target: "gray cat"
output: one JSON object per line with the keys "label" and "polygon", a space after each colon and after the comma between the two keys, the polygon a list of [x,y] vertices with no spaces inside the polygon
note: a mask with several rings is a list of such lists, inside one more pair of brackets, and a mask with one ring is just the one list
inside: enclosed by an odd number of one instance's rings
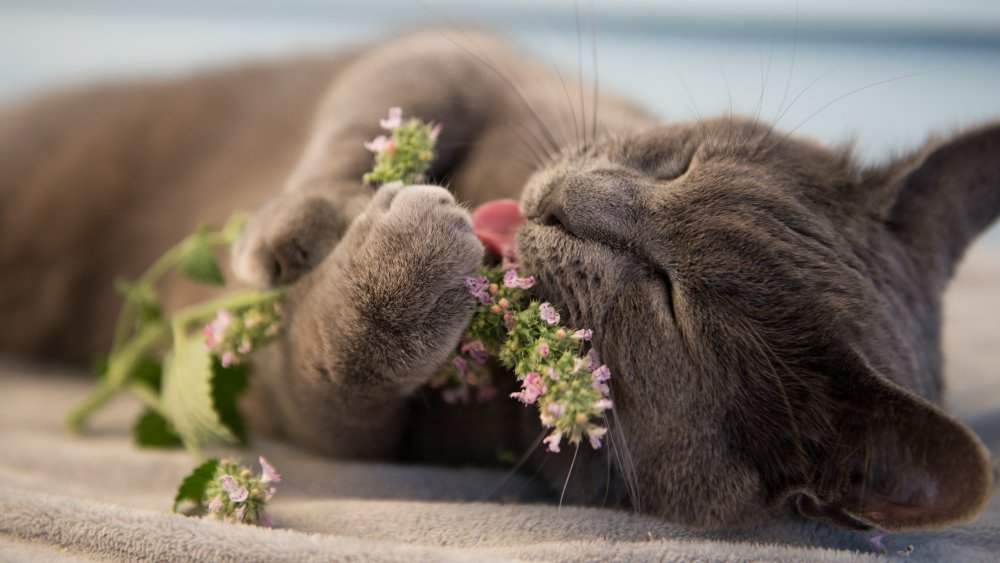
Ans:
{"label": "gray cat", "polygon": [[[990,459],[973,432],[941,410],[940,302],[942,293],[966,246],[1000,214],[1000,126],[990,125],[929,143],[916,153],[873,168],[860,167],[844,152],[786,135],[757,120],[728,117],[663,125],[632,104],[601,94],[598,120],[581,120],[562,78],[485,33],[461,31],[449,38],[436,32],[416,33],[338,57],[250,67],[166,83],[110,87],[42,98],[0,114],[0,180],[2,349],[79,361],[107,344],[115,304],[111,279],[133,274],[198,222],[261,203],[274,184],[284,182],[282,193],[260,208],[234,250],[233,269],[246,283],[289,286],[287,337],[264,359],[262,396],[279,430],[298,443],[336,456],[452,463],[495,463],[499,450],[534,451],[526,465],[557,487],[569,476],[566,498],[576,503],[616,502],[693,527],[716,528],[794,513],[856,529],[941,528],[981,512],[994,487]],[[461,282],[485,257],[460,203],[519,196],[527,221],[516,237],[521,270],[538,278],[537,295],[557,305],[570,325],[595,328],[595,348],[611,368],[614,411],[605,448],[541,452],[537,413],[512,400],[452,406],[422,387],[455,346],[475,307]],[[359,181],[373,160],[362,144],[378,133],[376,119],[390,106],[445,125],[431,177],[452,189],[426,186],[374,190]],[[178,280],[165,289],[173,304],[201,296]],[[512,374],[497,374],[507,394],[515,388]]]}

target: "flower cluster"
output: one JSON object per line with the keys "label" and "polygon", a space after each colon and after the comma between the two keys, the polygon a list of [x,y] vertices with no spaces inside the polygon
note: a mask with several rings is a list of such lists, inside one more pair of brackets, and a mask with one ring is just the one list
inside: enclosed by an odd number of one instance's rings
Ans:
{"label": "flower cluster", "polygon": [[414,117],[404,121],[401,108],[395,106],[389,110],[388,118],[379,120],[380,126],[388,132],[388,136],[383,134],[364,144],[365,148],[375,154],[375,164],[372,171],[364,175],[363,180],[365,184],[384,184],[389,182],[400,181],[406,184],[420,183],[425,180],[424,175],[434,157],[434,147],[441,131],[441,124],[424,123]]}
{"label": "flower cluster", "polygon": [[263,456],[259,460],[262,470],[261,476],[253,476],[250,470],[241,466],[237,463],[224,459],[220,461],[215,474],[205,490],[205,497],[208,501],[208,518],[223,521],[227,523],[250,524],[273,528],[271,517],[265,509],[267,503],[276,491],[273,484],[280,482],[281,477]]}
{"label": "flower cluster", "polygon": [[611,375],[610,369],[599,362],[595,351],[591,349],[584,354],[594,333],[589,329],[572,330],[560,325],[560,314],[550,303],[539,303],[530,299],[526,291],[535,285],[534,277],[521,278],[515,269],[493,267],[465,280],[465,288],[479,301],[480,305],[452,362],[461,386],[458,390],[445,389],[460,398],[468,398],[468,385],[475,385],[477,381],[469,376],[469,366],[485,364],[489,355],[496,356],[502,365],[513,370],[521,384],[521,390],[510,395],[526,405],[538,405],[542,425],[552,430],[544,440],[550,451],[557,452],[564,437],[572,444],[578,444],[585,436],[593,448],[599,448],[606,429],[600,422],[605,411],[612,407],[607,383]]}
{"label": "flower cluster", "polygon": [[213,320],[204,327],[205,344],[220,360],[223,367],[241,364],[253,350],[276,336],[281,331],[281,309],[277,301],[250,307],[236,314],[226,310],[219,310]]}

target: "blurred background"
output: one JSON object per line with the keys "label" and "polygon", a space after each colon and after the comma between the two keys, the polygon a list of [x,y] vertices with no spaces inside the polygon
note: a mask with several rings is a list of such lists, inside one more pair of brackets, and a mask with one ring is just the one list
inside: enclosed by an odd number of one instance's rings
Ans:
{"label": "blurred background", "polygon": [[[382,37],[396,29],[431,22],[447,34],[454,23],[475,22],[506,31],[545,60],[554,60],[563,70],[593,77],[596,65],[601,86],[637,100],[670,120],[727,111],[754,114],[830,143],[855,141],[858,154],[869,162],[916,146],[929,134],[1000,117],[1000,2],[989,0],[845,0],[830,2],[803,0],[537,0],[338,0],[0,0],[0,103],[55,86],[98,80],[169,75],[204,67],[257,58],[277,58],[287,53],[326,50]],[[1000,243],[1000,231],[994,229],[988,239]]]}

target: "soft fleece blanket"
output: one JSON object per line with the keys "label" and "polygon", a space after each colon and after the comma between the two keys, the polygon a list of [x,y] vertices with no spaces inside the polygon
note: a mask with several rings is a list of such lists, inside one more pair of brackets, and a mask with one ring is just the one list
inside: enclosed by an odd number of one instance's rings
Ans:
{"label": "soft fleece blanket", "polygon": [[[129,426],[139,406],[123,398],[96,417],[90,430],[80,438],[66,435],[60,419],[87,388],[86,378],[53,369],[0,362],[0,560],[207,560],[212,561],[343,560],[526,560],[877,561],[863,534],[798,521],[722,533],[692,533],[657,519],[618,510],[559,506],[538,502],[530,477],[472,468],[455,469],[332,461],[281,444],[257,441],[247,452],[216,452],[252,460],[261,452],[285,476],[271,507],[278,529],[270,530],[190,519],[167,512],[176,485],[193,465],[184,451],[138,450],[130,443]],[[949,406],[972,425],[996,456],[1000,449],[1000,249],[978,248],[967,260],[947,299],[946,347],[951,390]],[[914,561],[996,561],[1000,554],[1000,497],[998,493],[979,520],[943,531],[891,534],[884,539],[891,559],[910,544]]]}

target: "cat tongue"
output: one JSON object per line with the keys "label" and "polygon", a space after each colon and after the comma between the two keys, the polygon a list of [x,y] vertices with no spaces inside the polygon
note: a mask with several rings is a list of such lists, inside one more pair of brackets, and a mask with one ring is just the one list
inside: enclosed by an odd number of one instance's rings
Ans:
{"label": "cat tongue", "polygon": [[506,262],[516,262],[515,236],[518,228],[524,221],[517,201],[510,199],[501,199],[483,203],[472,212],[473,229],[475,234],[487,249],[501,257]]}

